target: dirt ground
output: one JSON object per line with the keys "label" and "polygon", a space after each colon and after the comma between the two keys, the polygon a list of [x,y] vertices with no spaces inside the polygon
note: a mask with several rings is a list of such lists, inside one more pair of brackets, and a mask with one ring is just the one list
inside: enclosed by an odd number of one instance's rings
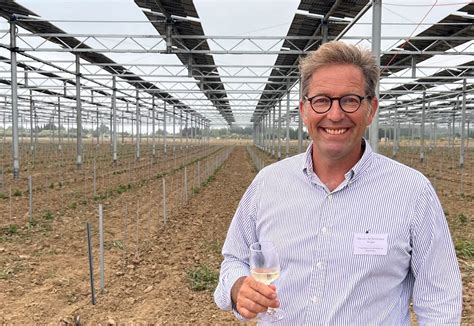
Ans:
{"label": "dirt ground", "polygon": [[[128,237],[130,242],[138,245],[123,249],[118,239],[120,234],[113,225],[105,235],[105,292],[97,291],[97,305],[91,305],[84,225],[67,216],[55,221],[49,230],[35,229],[23,229],[10,236],[4,236],[0,242],[1,268],[10,272],[0,279],[0,324],[10,325],[55,324],[73,324],[78,320],[83,324],[182,324],[186,323],[209,324],[230,323],[234,321],[230,314],[219,311],[213,303],[211,290],[195,291],[191,289],[192,284],[188,275],[193,270],[205,267],[214,272],[218,270],[220,262],[220,250],[230,219],[243,193],[255,174],[243,147],[232,154],[211,182],[211,186],[201,188],[185,207],[174,209],[165,226],[161,224],[151,237],[134,234],[133,223],[130,227]],[[149,191],[140,190],[142,194],[126,193],[117,198],[111,198],[104,206],[115,207],[114,211],[105,212],[111,223],[119,224],[123,210],[117,208],[131,202],[122,196],[140,197]],[[95,284],[99,287],[97,250],[94,250]],[[98,237],[94,236],[93,245],[97,246]],[[131,214],[135,207],[127,207]],[[141,202],[147,205],[147,197]]]}
{"label": "dirt ground", "polygon": [[[49,228],[23,229],[0,238],[0,280],[0,325],[72,325],[76,324],[97,325],[128,325],[171,324],[228,325],[237,323],[231,314],[217,309],[212,298],[212,286],[221,261],[220,251],[228,226],[242,194],[253,178],[256,172],[244,147],[236,147],[227,160],[205,187],[196,190],[186,205],[180,208],[175,208],[166,225],[156,222],[153,228],[148,228],[140,212],[140,205],[148,205],[154,201],[153,192],[154,185],[136,192],[131,191],[104,201],[106,223],[110,226],[105,235],[105,291],[99,291],[98,252],[94,249],[94,271],[97,296],[97,305],[91,304],[88,266],[84,224],[67,215],[51,222]],[[474,227],[472,198],[441,191],[441,198],[455,239],[472,239]],[[459,258],[464,280],[464,325],[474,325],[474,260],[463,256]],[[125,231],[126,244],[120,228],[124,212],[137,213],[136,230],[134,221],[129,221],[130,228]],[[205,283],[202,290],[193,290],[197,280],[208,279],[210,284]],[[93,245],[97,248],[98,236],[94,232]],[[136,198],[132,205],[124,207],[132,197]],[[442,180],[438,180],[438,188],[442,189]],[[113,212],[106,207],[114,207]]]}

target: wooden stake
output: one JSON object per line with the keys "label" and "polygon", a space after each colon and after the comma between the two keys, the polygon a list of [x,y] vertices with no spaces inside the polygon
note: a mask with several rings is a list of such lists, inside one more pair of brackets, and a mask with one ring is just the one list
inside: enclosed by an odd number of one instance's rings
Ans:
{"label": "wooden stake", "polygon": [[88,250],[89,268],[90,278],[91,296],[91,300],[93,305],[97,304],[96,303],[95,292],[94,283],[93,264],[92,251],[91,228],[89,222],[86,223],[87,236]]}

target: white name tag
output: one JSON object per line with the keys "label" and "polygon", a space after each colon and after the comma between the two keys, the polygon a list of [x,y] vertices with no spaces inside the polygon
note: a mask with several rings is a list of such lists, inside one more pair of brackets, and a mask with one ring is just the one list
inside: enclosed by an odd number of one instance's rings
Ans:
{"label": "white name tag", "polygon": [[387,242],[388,234],[382,234],[360,233],[355,233],[353,242],[354,250],[354,255],[387,255],[387,250],[388,246]]}

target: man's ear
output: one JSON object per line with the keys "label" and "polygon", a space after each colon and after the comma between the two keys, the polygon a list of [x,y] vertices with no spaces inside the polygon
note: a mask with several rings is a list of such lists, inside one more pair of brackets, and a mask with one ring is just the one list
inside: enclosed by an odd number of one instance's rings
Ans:
{"label": "man's ear", "polygon": [[370,125],[378,109],[379,104],[378,99],[379,98],[373,97],[370,102],[370,106],[369,109],[370,109],[367,122],[367,125]]}
{"label": "man's ear", "polygon": [[300,115],[302,118],[305,125],[306,125],[306,121],[307,119],[305,111],[305,101],[301,100],[299,103],[299,107]]}

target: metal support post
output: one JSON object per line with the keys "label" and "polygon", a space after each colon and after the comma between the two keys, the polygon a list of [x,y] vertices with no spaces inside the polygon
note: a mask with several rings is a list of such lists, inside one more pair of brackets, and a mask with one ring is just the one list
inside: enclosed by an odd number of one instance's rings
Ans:
{"label": "metal support post", "polygon": [[200,144],[200,118],[201,117],[197,116],[195,118],[195,130],[196,145],[199,146]]}
{"label": "metal support post", "polygon": [[[298,110],[298,153],[300,153],[302,152],[303,144],[303,118],[302,118],[300,110]],[[302,82],[300,77],[299,80],[299,104],[302,100]]]}
{"label": "metal support post", "polygon": [[113,149],[113,137],[112,133],[113,129],[113,114],[109,114],[109,126],[110,142],[110,148]]}
{"label": "metal support post", "polygon": [[155,159],[156,153],[156,141],[155,118],[155,96],[153,96],[152,99],[152,155],[153,159]]}
{"label": "metal support post", "polygon": [[112,143],[113,159],[113,163],[116,164],[117,160],[117,126],[116,105],[116,76],[112,76]]}
{"label": "metal support post", "polygon": [[123,145],[124,141],[124,133],[125,135],[124,126],[124,121],[125,117],[124,114],[125,116],[124,112],[122,112],[121,123],[122,121],[121,128],[121,142]]}
{"label": "metal support post", "polygon": [[202,145],[202,135],[203,137],[202,131],[203,133],[202,124],[202,120],[199,116],[197,122],[198,138],[198,144],[201,145]]}
{"label": "metal support post", "polygon": [[263,118],[263,124],[262,122],[263,132],[263,144],[262,144],[264,152],[265,151],[267,151],[267,126],[266,124],[267,118],[266,114]]}
{"label": "metal support post", "polygon": [[182,150],[183,146],[183,138],[182,134],[183,132],[183,123],[182,110],[180,110],[179,121],[179,130],[180,146],[180,150]]}
{"label": "metal support post", "polygon": [[260,145],[260,126],[259,122],[254,122],[255,136],[255,143],[256,147],[259,147]]}
{"label": "metal support post", "polygon": [[197,128],[198,126],[197,122],[198,118],[199,117],[195,116],[194,121],[194,140],[195,146],[197,145],[198,141],[198,132]]}
{"label": "metal support post", "polygon": [[19,163],[19,146],[18,123],[18,100],[17,87],[18,89],[17,80],[17,56],[16,35],[17,31],[15,23],[16,19],[14,15],[10,21],[10,43],[11,65],[11,88],[12,116],[12,132],[13,166],[13,179],[19,179],[20,166]]}
{"label": "metal support post", "polygon": [[176,114],[175,107],[173,104],[173,112],[172,110],[173,116],[172,115],[173,129],[172,127],[173,134],[172,138],[173,144],[173,155],[175,158],[176,152],[175,141],[176,141],[175,137],[176,129],[176,118],[175,120]]}
{"label": "metal support post", "polygon": [[[432,120],[430,120],[429,125],[429,149],[430,153],[433,148],[433,124]],[[428,104],[428,114],[430,117],[430,108]]]}
{"label": "metal support post", "polygon": [[256,145],[256,125],[255,121],[254,121],[252,133],[253,144]]}
{"label": "metal support post", "polygon": [[328,39],[328,21],[323,19],[321,22],[321,26],[322,28],[321,30],[322,38],[321,42],[322,44],[327,43]]}
{"label": "metal support post", "polygon": [[32,154],[34,150],[34,142],[33,129],[33,125],[34,123],[33,118],[34,102],[32,98],[32,91],[31,88],[29,92],[30,106],[30,150]]}
{"label": "metal support post", "polygon": [[140,116],[139,97],[139,92],[137,88],[136,93],[136,160],[138,161],[140,158],[140,127],[141,123],[140,122],[141,118]]}
{"label": "metal support post", "polygon": [[470,121],[467,121],[467,140],[466,145],[469,149],[470,132]]}
{"label": "metal support post", "polygon": [[262,123],[261,128],[262,126],[262,150],[266,151],[267,143],[266,137],[267,133],[266,116],[263,116]]}
{"label": "metal support post", "polygon": [[191,144],[194,145],[194,138],[195,132],[193,122],[193,115],[191,114],[190,118],[191,134]]}
{"label": "metal support post", "polygon": [[460,168],[464,168],[465,150],[465,135],[466,115],[466,78],[464,78],[463,81],[462,105],[461,112],[461,134],[460,155]]}
{"label": "metal support post", "polygon": [[188,137],[189,133],[188,126],[188,113],[186,110],[185,115],[185,128],[186,132],[185,130],[186,136],[186,144],[185,146],[187,150],[189,148],[188,143]]}
{"label": "metal support post", "polygon": [[155,113],[156,121],[156,132],[158,135],[158,139],[159,137],[160,128],[160,124],[159,113],[158,112]]}
{"label": "metal support post", "polygon": [[397,103],[395,103],[394,113],[393,122],[393,148],[392,153],[393,157],[396,157],[398,152],[398,144],[397,131],[398,112]]}
{"label": "metal support post", "polygon": [[272,121],[271,133],[272,145],[272,150],[271,152],[272,158],[275,157],[275,144],[276,130],[275,123],[276,109],[274,106],[271,114],[270,112],[270,116],[273,112]]}
{"label": "metal support post", "polygon": [[60,97],[58,97],[57,108],[58,106],[58,150],[61,151],[62,151],[62,140],[61,127],[62,129],[61,122],[61,104]]}
{"label": "metal support post", "polygon": [[426,93],[424,90],[423,95],[422,110],[421,119],[420,138],[420,162],[422,163],[424,162],[425,142],[424,143],[425,137],[425,99]]}
{"label": "metal support post", "polygon": [[258,146],[261,150],[262,149],[263,143],[263,129],[262,120],[259,120],[258,123]]}
{"label": "metal support post", "polygon": [[[451,133],[452,139],[451,146],[451,150],[454,150],[456,135],[455,129],[456,115],[456,110],[454,107],[452,116]],[[462,106],[461,105],[461,102],[458,96],[458,107]]]}
{"label": "metal support post", "polygon": [[167,115],[166,102],[164,102],[164,108],[163,125],[163,140],[164,152],[165,158],[167,155]]}
{"label": "metal support post", "polygon": [[77,134],[76,145],[77,159],[76,164],[78,169],[81,169],[82,165],[82,119],[81,96],[81,88],[80,81],[81,77],[80,70],[80,58],[78,54],[75,55],[76,75],[76,120]]}
{"label": "metal support post", "polygon": [[[372,9],[373,13],[372,18],[372,53],[376,60],[376,64],[380,66],[381,28],[382,1],[383,0],[372,0]],[[374,152],[378,153],[378,136],[379,114],[378,109],[375,114],[371,124],[369,128],[369,142],[371,147]],[[377,81],[375,92],[375,95],[378,99],[379,95],[379,82]]]}
{"label": "metal support post", "polygon": [[[97,132],[96,141],[96,145],[98,148],[100,141],[101,127],[99,123],[99,109],[97,105],[96,108],[96,122]],[[93,122],[93,117],[92,120]]]}
{"label": "metal support post", "polygon": [[267,111],[266,120],[266,125],[265,123],[266,129],[266,150],[268,154],[271,154],[271,111]]}
{"label": "metal support post", "polygon": [[286,124],[286,157],[289,157],[289,150],[290,132],[290,91],[288,88],[287,93],[287,105]]}
{"label": "metal support post", "polygon": [[278,160],[281,160],[281,98],[279,101],[278,119],[278,129],[277,133],[278,139]]}
{"label": "metal support post", "polygon": [[[149,143],[149,112],[148,110],[146,117],[146,144],[148,145]],[[146,147],[148,148],[148,146]]]}

